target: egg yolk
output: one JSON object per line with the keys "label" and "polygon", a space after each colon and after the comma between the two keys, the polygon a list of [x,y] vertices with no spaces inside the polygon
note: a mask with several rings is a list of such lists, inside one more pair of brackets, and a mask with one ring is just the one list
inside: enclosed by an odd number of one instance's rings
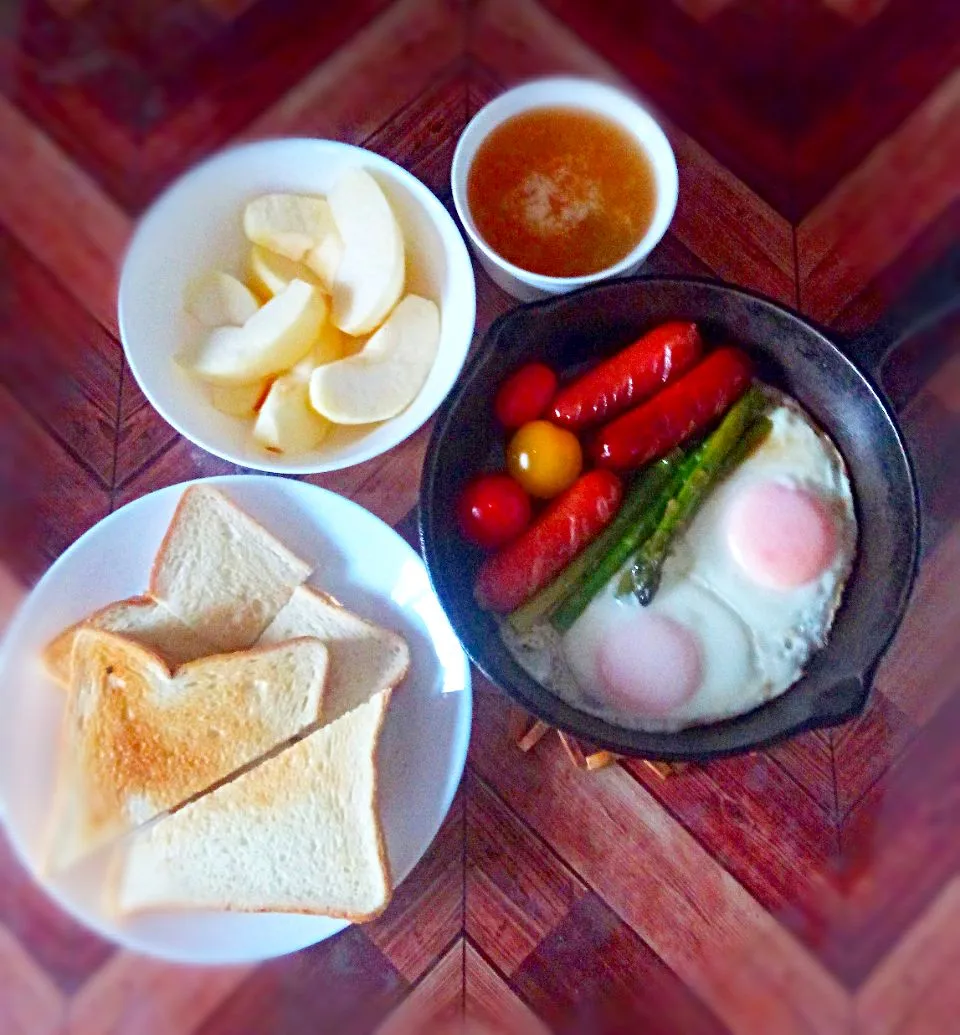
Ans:
{"label": "egg yolk", "polygon": [[812,581],[830,566],[838,550],[836,525],[824,501],[802,489],[774,482],[762,482],[744,489],[732,502],[727,515],[727,541],[733,556],[750,578],[759,584],[772,589],[788,590]]}
{"label": "egg yolk", "polygon": [[701,684],[703,675],[701,654],[695,633],[670,617],[642,610],[633,618],[610,629],[599,646],[597,661],[597,669],[600,685],[597,689],[610,704],[637,713],[659,716],[669,714],[692,697]]}

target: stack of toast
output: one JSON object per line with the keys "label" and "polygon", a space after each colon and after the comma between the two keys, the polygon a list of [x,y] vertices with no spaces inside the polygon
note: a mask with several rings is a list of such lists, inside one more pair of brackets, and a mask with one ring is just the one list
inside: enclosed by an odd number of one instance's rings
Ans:
{"label": "stack of toast", "polygon": [[146,594],[108,605],[60,634],[43,653],[47,670],[68,693],[47,863],[48,872],[62,871],[107,845],[115,844],[105,892],[109,907],[118,915],[169,908],[306,912],[361,921],[377,916],[388,904],[392,889],[378,807],[378,743],[392,692],[407,672],[410,652],[403,638],[348,611],[331,597],[305,584],[312,569],[217,489],[196,483],[185,490],[157,555]]}

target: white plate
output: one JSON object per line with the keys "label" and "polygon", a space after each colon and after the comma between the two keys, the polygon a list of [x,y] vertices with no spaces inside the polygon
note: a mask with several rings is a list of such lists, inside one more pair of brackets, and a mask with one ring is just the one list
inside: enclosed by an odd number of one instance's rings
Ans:
{"label": "white plate", "polygon": [[[102,908],[101,891],[109,852],[99,853],[66,874],[51,879],[37,875],[52,802],[64,694],[43,673],[38,657],[45,644],[65,627],[111,601],[144,592],[152,561],[186,483],[165,488],[128,504],[92,528],[58,559],[31,593],[9,628],[0,652],[0,807],[13,846],[28,869],[63,908],[104,937],[136,950],[174,961],[216,964],[255,961],[288,953],[325,939],[348,926],[343,921],[307,916],[172,911],[118,921]],[[471,689],[468,661],[432,589],[422,559],[392,529],[355,503],[306,483],[265,476],[232,476],[209,479],[316,569],[310,582],[330,592],[359,614],[401,632],[411,645],[411,672],[394,694],[381,742],[381,805],[391,869],[398,883],[405,878],[427,850],[451,804],[465,764],[471,719]]]}

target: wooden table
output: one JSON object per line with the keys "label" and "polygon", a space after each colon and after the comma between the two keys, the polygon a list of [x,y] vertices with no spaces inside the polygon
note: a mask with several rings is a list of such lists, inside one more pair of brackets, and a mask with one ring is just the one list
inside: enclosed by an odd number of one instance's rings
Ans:
{"label": "wooden table", "polygon": [[[114,276],[134,219],[165,184],[205,153],[240,137],[306,133],[362,143],[404,164],[447,201],[450,157],[466,118],[505,85],[532,74],[566,70],[633,82],[662,115],[680,161],[680,204],[671,230],[648,269],[713,275],[766,292],[843,333],[868,326],[957,238],[960,227],[960,11],[952,0],[479,0],[466,7],[455,0],[25,0],[0,11],[0,607],[5,610],[79,534],[115,507],[163,485],[232,469],[176,436],[138,392],[117,342]],[[467,777],[442,833],[382,921],[261,967],[179,968],[120,951],[83,930],[43,896],[0,841],[0,1031],[5,1035],[162,1035],[429,1033],[470,1017],[479,1031],[798,1035],[960,1032],[960,749],[960,477],[960,381],[956,320],[907,343],[886,370],[917,464],[925,516],[922,571],[905,625],[880,671],[870,711],[842,729],[805,736],[771,751],[660,776],[637,762],[588,774],[573,767],[555,737],[524,755],[512,743],[506,702],[477,675],[475,726]],[[385,457],[318,479],[411,534],[426,428]],[[513,303],[478,272],[479,334]]]}

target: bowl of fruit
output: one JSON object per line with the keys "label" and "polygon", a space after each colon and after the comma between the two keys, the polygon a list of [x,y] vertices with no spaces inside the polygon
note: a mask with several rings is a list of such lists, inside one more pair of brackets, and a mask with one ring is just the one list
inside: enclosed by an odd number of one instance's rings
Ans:
{"label": "bowl of fruit", "polygon": [[330,140],[281,139],[247,144],[219,153],[185,174],[160,197],[141,220],[124,261],[119,287],[119,324],[126,358],[141,390],[161,416],[196,445],[234,464],[277,473],[302,474],[334,470],[362,462],[391,449],[427,421],[453,386],[464,363],[474,330],[476,288],[468,252],[451,216],[424,184],[393,162],[370,151]]}

